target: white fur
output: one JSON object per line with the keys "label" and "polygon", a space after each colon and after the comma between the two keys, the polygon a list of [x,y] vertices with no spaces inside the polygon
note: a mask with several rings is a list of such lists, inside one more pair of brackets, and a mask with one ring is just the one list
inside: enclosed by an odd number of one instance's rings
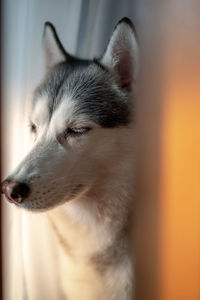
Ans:
{"label": "white fur", "polygon": [[48,100],[47,96],[42,96],[37,100],[37,104],[32,112],[31,118],[32,122],[38,126],[39,124],[40,126],[43,125],[48,119],[48,109],[47,104],[48,106]]}

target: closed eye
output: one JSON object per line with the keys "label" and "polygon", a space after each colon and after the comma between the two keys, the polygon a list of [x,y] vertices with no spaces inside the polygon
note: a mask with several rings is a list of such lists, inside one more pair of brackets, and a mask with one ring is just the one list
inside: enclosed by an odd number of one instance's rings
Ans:
{"label": "closed eye", "polygon": [[67,128],[64,133],[66,136],[79,136],[85,134],[91,130],[91,128],[87,127],[83,127],[81,128]]}
{"label": "closed eye", "polygon": [[61,134],[57,136],[57,141],[58,139],[59,143],[64,144],[67,139],[68,138],[72,137],[74,138],[79,137],[88,133],[92,128],[88,127],[79,127],[81,128],[75,127],[70,127],[66,128],[64,132]]}

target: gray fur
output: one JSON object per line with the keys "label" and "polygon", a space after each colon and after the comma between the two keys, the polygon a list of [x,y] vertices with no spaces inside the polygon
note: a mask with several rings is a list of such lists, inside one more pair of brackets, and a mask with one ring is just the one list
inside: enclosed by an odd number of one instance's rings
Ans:
{"label": "gray fur", "polygon": [[43,95],[47,95],[49,106],[49,112],[50,118],[55,109],[56,109],[64,97],[71,96],[72,100],[76,103],[75,110],[77,115],[83,114],[88,115],[90,119],[102,127],[109,128],[127,125],[130,121],[130,102],[127,94],[118,87],[116,80],[113,75],[96,61],[81,60],[75,59],[72,61],[58,64],[50,71],[43,82],[36,91],[34,101],[37,101],[38,96]]}
{"label": "gray fur", "polygon": [[129,251],[129,247],[128,234],[125,230],[123,232],[123,229],[121,233],[120,231],[121,236],[116,238],[115,242],[111,245],[108,246],[105,250],[100,252],[101,253],[97,253],[90,258],[91,263],[95,266],[98,271],[98,272],[103,273],[107,271],[108,266],[115,266],[122,263],[122,258],[127,256],[123,255]]}

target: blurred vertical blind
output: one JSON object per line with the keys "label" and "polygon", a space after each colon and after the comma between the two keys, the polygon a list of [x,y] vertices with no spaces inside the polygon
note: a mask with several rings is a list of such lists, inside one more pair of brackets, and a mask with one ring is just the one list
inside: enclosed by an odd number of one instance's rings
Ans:
{"label": "blurred vertical blind", "polygon": [[161,143],[162,147],[161,152],[161,173],[162,179],[161,186],[160,241],[161,247],[160,252],[161,291],[163,300],[175,300],[179,299],[186,300],[196,300],[200,299],[200,37],[199,33],[200,25],[200,1],[180,1],[175,4],[175,10],[172,5],[168,8],[168,12],[171,17],[171,22],[166,22],[166,29],[167,35],[165,41],[166,48],[165,51],[166,60],[162,131]]}
{"label": "blurred vertical blind", "polygon": [[[43,60],[41,42],[43,23],[48,20],[54,23],[63,43],[69,52],[86,57],[98,56],[102,53],[114,26],[121,17],[128,16],[135,22],[140,39],[141,55],[141,72],[140,76],[137,107],[138,117],[138,162],[134,230],[136,300],[200,300],[200,191],[199,187],[200,169],[200,83],[200,37],[199,33],[200,23],[199,17],[200,7],[199,0],[128,0],[42,0],[3,0],[3,96],[2,110],[3,126],[3,173],[6,174],[13,168],[28,149],[27,134],[25,130],[26,120],[27,102],[31,97],[32,90],[42,77],[43,71]],[[46,220],[45,214],[32,215],[16,209],[4,202],[3,206],[4,300],[43,300],[66,299],[64,290],[61,284],[62,270],[62,254],[57,247]]]}
{"label": "blurred vertical blind", "polygon": [[144,15],[141,13],[139,22],[144,23],[148,22],[148,27],[144,28],[141,32],[142,42],[140,89],[138,99],[138,159],[136,209],[134,244],[136,252],[136,300],[200,300],[200,190],[199,186],[200,174],[200,37],[199,33],[200,25],[199,15],[200,11],[200,2],[195,0],[188,1],[184,0],[174,0],[172,1],[149,1],[146,11],[148,16],[148,21],[143,20]]}

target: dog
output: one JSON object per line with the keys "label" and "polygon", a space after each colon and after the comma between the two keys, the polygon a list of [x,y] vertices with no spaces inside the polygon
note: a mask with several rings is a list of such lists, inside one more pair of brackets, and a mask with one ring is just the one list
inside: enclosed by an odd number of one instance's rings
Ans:
{"label": "dog", "polygon": [[133,266],[129,239],[132,205],[134,195],[135,143],[135,105],[134,100],[135,86],[138,69],[138,45],[134,26],[128,18],[122,18],[115,27],[104,53],[100,58],[91,60],[78,58],[68,53],[64,48],[53,25],[45,22],[43,40],[46,65],[46,73],[42,82],[35,90],[32,102],[32,107],[30,115],[30,130],[34,138],[32,148],[28,154],[18,166],[2,183],[2,191],[10,202],[21,208],[37,212],[44,211],[48,214],[50,223],[66,254],[66,288],[68,300],[131,300],[134,292],[134,285]]}

